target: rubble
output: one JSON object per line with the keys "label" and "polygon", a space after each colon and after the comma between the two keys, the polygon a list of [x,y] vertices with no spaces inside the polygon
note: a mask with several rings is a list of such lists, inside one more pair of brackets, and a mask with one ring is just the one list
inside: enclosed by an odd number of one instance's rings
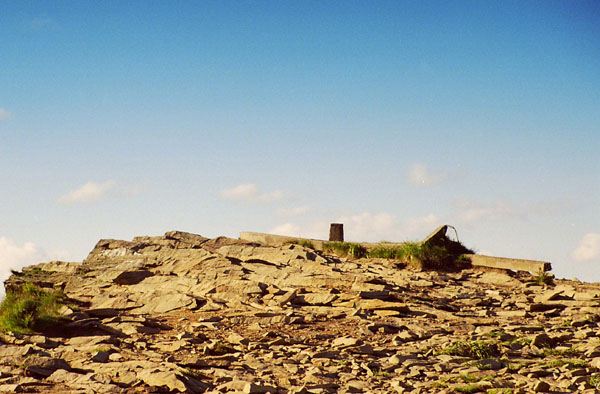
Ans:
{"label": "rubble", "polygon": [[82,263],[49,262],[26,268],[5,281],[7,291],[18,289],[26,282],[65,293],[69,307],[63,311],[72,320],[47,332],[15,335],[7,333],[0,336],[0,392],[77,393],[103,392],[110,393],[441,393],[466,392],[509,393],[549,392],[556,393],[596,393],[600,386],[600,285],[559,279],[543,284],[529,273],[482,269],[476,266],[447,272],[411,270],[391,259],[335,257],[294,243],[271,245],[220,237],[212,239],[181,232],[170,232],[161,237],[137,237],[133,241],[101,240]]}

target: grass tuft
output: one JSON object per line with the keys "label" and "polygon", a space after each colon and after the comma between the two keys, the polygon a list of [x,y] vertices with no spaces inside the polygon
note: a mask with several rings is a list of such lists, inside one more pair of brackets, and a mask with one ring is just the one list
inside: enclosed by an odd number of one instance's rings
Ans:
{"label": "grass tuft", "polygon": [[59,310],[63,306],[64,296],[63,292],[53,291],[48,292],[36,287],[30,283],[24,283],[18,291],[9,291],[0,305],[0,331],[5,332],[11,332],[19,334],[41,331],[49,327],[60,323],[64,318],[60,315]]}
{"label": "grass tuft", "polygon": [[466,394],[481,392],[481,390],[480,386],[475,384],[470,384],[472,385],[455,386],[453,390],[458,393],[468,393]]}
{"label": "grass tuft", "polygon": [[544,271],[540,271],[535,277],[534,275],[533,281],[539,285],[552,285],[554,282],[554,276]]}
{"label": "grass tuft", "polygon": [[377,258],[394,259],[399,260],[412,267],[422,269],[457,269],[469,264],[469,259],[462,255],[471,251],[457,242],[451,241],[452,242],[442,246],[438,245],[425,244],[418,242],[406,242],[400,245],[386,246],[387,245],[379,246],[369,251],[368,257],[373,258]]}
{"label": "grass tuft", "polygon": [[445,354],[480,359],[485,359],[498,356],[500,352],[497,344],[481,341],[471,341],[469,342],[457,342],[452,345],[445,348],[440,351],[440,354]]}
{"label": "grass tuft", "polygon": [[367,252],[366,248],[359,244],[347,242],[326,242],[323,246],[323,251],[327,253],[332,253],[342,257],[347,256],[354,258],[361,258],[366,256]]}
{"label": "grass tuft", "polygon": [[309,249],[315,250],[315,246],[314,245],[311,241],[303,239],[298,239],[294,240],[291,240],[286,242],[286,244],[293,244],[302,246]]}

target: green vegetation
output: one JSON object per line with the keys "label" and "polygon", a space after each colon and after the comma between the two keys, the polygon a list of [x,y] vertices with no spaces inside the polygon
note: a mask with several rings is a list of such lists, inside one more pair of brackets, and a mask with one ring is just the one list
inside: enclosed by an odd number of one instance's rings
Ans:
{"label": "green vegetation", "polygon": [[211,350],[212,353],[217,355],[221,355],[229,353],[233,353],[236,351],[225,343],[220,341],[219,341],[214,344],[214,346]]}
{"label": "green vegetation", "polygon": [[453,241],[448,241],[444,246],[437,245],[425,244],[418,242],[406,242],[400,245],[388,246],[379,246],[369,251],[368,257],[377,258],[396,259],[416,268],[425,269],[455,269],[463,267],[469,263],[468,258],[462,254],[472,252],[461,244]]}
{"label": "green vegetation", "polygon": [[437,381],[433,383],[428,387],[433,388],[447,388],[449,384],[448,383],[446,379],[442,378]]}
{"label": "green vegetation", "polygon": [[205,379],[208,377],[207,376],[197,371],[193,370],[189,368],[183,368],[179,370],[182,374],[188,377],[191,377],[200,380]]}
{"label": "green vegetation", "polygon": [[440,244],[434,244],[418,242],[407,242],[400,244],[381,243],[375,248],[368,250],[363,246],[359,244],[346,242],[325,242],[322,249],[326,253],[331,253],[341,256],[349,256],[355,258],[360,258],[364,257],[400,260],[401,262],[413,267],[423,269],[458,269],[469,264],[469,259],[463,254],[474,252],[458,242],[446,239]]}
{"label": "green vegetation", "polygon": [[294,244],[302,246],[309,249],[315,250],[315,246],[314,245],[311,241],[303,239],[299,239],[295,240],[291,240],[286,242],[286,244]]}
{"label": "green vegetation", "polygon": [[588,384],[593,388],[599,389],[600,387],[600,375],[595,375],[597,376],[593,376],[588,380]]}
{"label": "green vegetation", "polygon": [[578,352],[574,349],[571,348],[562,350],[550,348],[544,348],[543,351],[543,355],[544,357],[553,356],[564,356],[562,357],[574,356],[578,355]]}
{"label": "green vegetation", "polygon": [[366,256],[367,252],[366,248],[359,244],[346,242],[326,242],[323,246],[323,251],[327,253],[331,253],[335,254],[339,256],[349,256],[353,258],[361,258]]}
{"label": "green vegetation", "polygon": [[474,393],[481,392],[481,390],[480,386],[475,384],[471,384],[471,385],[458,386],[454,387],[454,391],[458,393]]}
{"label": "green vegetation", "polygon": [[342,360],[330,359],[329,362],[328,366],[345,366],[349,365],[350,362],[347,360]]}
{"label": "green vegetation", "polygon": [[503,340],[510,338],[514,338],[515,337],[511,334],[507,333],[503,330],[499,329],[495,329],[485,334],[487,336],[490,338],[496,339]]}
{"label": "green vegetation", "polygon": [[570,369],[579,368],[585,368],[589,366],[589,364],[587,361],[580,359],[556,359],[545,364],[545,367],[560,367],[565,366]]}
{"label": "green vegetation", "polygon": [[491,365],[489,364],[485,364],[478,361],[471,361],[466,363],[467,365],[476,367],[477,368],[480,370],[489,370],[491,369]]}
{"label": "green vegetation", "polygon": [[54,273],[54,271],[47,271],[42,269],[38,267],[34,267],[34,268],[27,270],[23,270],[23,274],[25,277],[42,276],[46,276],[50,275]]}
{"label": "green vegetation", "polygon": [[498,388],[494,389],[491,389],[487,391],[487,394],[512,394],[514,393],[514,389],[510,388]]}
{"label": "green vegetation", "polygon": [[538,284],[539,285],[551,285],[554,283],[553,280],[554,279],[553,275],[549,274],[544,271],[540,271],[535,277],[534,275],[534,282]]}
{"label": "green vegetation", "polygon": [[516,373],[522,368],[526,366],[526,364],[521,362],[511,362],[507,360],[505,363],[506,363],[507,371],[511,373]]}
{"label": "green vegetation", "polygon": [[400,246],[378,246],[368,252],[368,257],[371,258],[396,259],[403,259],[405,254],[404,249]]}
{"label": "green vegetation", "polygon": [[63,306],[64,294],[57,291],[46,292],[30,283],[26,283],[17,291],[9,291],[0,305],[0,331],[4,332],[25,333],[29,333],[43,330],[49,327],[60,323],[64,318],[60,315],[59,310]]}
{"label": "green vegetation", "polygon": [[475,375],[469,374],[462,374],[458,377],[465,383],[475,383],[480,381],[481,379],[481,378]]}
{"label": "green vegetation", "polygon": [[514,343],[524,346],[530,345],[533,339],[529,337],[524,337],[522,338],[515,338],[511,341],[509,341],[503,342],[503,345],[506,345],[507,347],[511,347],[509,346]]}
{"label": "green vegetation", "polygon": [[440,354],[444,354],[460,356],[478,359],[482,359],[491,358],[499,355],[500,352],[497,344],[483,341],[471,341],[469,342],[457,342],[452,345],[445,348],[440,351]]}
{"label": "green vegetation", "polygon": [[381,370],[374,370],[373,372],[373,376],[378,377],[388,377],[390,376],[389,372],[388,372]]}

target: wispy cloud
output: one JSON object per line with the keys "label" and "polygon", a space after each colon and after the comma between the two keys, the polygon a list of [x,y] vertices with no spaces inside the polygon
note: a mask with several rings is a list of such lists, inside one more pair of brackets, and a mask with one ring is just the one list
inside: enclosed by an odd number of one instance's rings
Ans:
{"label": "wispy cloud", "polygon": [[299,225],[292,223],[287,223],[276,226],[268,231],[271,234],[296,237],[303,237],[302,230]]}
{"label": "wispy cloud", "polygon": [[[11,274],[10,269],[18,270],[28,266],[56,259],[64,260],[69,257],[68,251],[60,250],[47,252],[34,243],[28,242],[20,245],[13,240],[4,236],[0,236],[0,282],[4,282]],[[4,287],[0,285],[0,297],[4,292]]]}
{"label": "wispy cloud", "polygon": [[436,185],[450,178],[448,172],[443,171],[435,172],[430,170],[426,164],[420,163],[415,163],[410,166],[406,174],[406,178],[409,183],[416,186],[421,187],[428,187]]}
{"label": "wispy cloud", "polygon": [[5,109],[0,107],[0,121],[4,120],[9,119],[12,115],[9,111]]}
{"label": "wispy cloud", "polygon": [[277,214],[281,216],[290,217],[294,217],[301,216],[309,212],[311,208],[311,207],[307,205],[304,205],[295,207],[287,208],[281,208],[277,210]]}
{"label": "wispy cloud", "polygon": [[455,206],[456,210],[455,215],[458,220],[462,222],[468,223],[485,220],[490,221],[496,221],[520,218],[524,218],[524,214],[519,209],[515,207],[509,202],[500,200],[490,204],[486,204],[467,199],[464,199],[456,201]]}
{"label": "wispy cloud", "polygon": [[112,188],[113,189],[115,185],[115,181],[108,181],[101,183],[96,183],[90,181],[82,186],[63,195],[58,200],[59,202],[65,204],[70,204],[89,203],[98,201],[106,197]]}
{"label": "wispy cloud", "polygon": [[580,262],[600,261],[600,233],[588,233],[583,236],[577,248],[573,251],[571,255],[574,260]]}
{"label": "wispy cloud", "polygon": [[[45,255],[35,244],[30,242],[22,245],[19,245],[9,238],[4,237],[0,237],[0,281],[4,282],[10,275],[10,269],[20,270],[23,267],[41,262],[45,256]],[[3,286],[0,289],[0,293],[4,292]]]}
{"label": "wispy cloud", "polygon": [[[338,217],[335,222],[344,223],[345,240],[361,242],[376,242],[384,240],[394,242],[398,242],[423,238],[442,223],[442,219],[434,214],[430,214],[420,217],[412,217],[400,220],[390,213],[384,212],[376,213],[366,212]],[[320,239],[326,239],[330,223],[324,220],[320,219],[307,223],[301,224],[290,222],[279,225],[269,230],[270,233],[282,235],[297,236]]]}
{"label": "wispy cloud", "polygon": [[35,17],[37,18],[33,18],[30,22],[30,27],[35,30],[46,29],[53,29],[58,27],[59,26],[57,22],[53,19],[48,17]]}
{"label": "wispy cloud", "polygon": [[220,192],[220,196],[225,199],[240,201],[255,202],[268,203],[282,200],[285,198],[285,194],[279,190],[272,191],[267,193],[260,191],[256,184],[241,184],[231,188],[225,189]]}
{"label": "wispy cloud", "polygon": [[358,241],[379,241],[383,239],[389,239],[390,235],[394,232],[394,217],[388,213],[378,213],[374,214],[369,212],[364,212],[359,214],[347,216],[343,216],[338,219],[339,222],[344,224],[345,238]]}
{"label": "wispy cloud", "polygon": [[400,227],[400,234],[404,237],[403,240],[412,239],[418,239],[423,238],[442,224],[444,224],[442,218],[432,213],[424,216],[412,217],[405,219]]}

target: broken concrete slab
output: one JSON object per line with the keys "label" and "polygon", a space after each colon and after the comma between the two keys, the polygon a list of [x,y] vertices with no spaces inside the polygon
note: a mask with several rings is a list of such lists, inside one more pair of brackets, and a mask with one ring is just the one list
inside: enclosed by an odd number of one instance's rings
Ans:
{"label": "broken concrete slab", "polygon": [[318,250],[322,250],[323,244],[327,241],[306,238],[285,236],[279,235],[251,232],[241,232],[239,239],[245,241],[260,243],[260,244],[272,246],[281,246],[286,244],[295,243],[303,241],[308,241],[312,243],[314,247]]}
{"label": "broken concrete slab", "polygon": [[464,255],[471,260],[471,264],[475,266],[504,269],[515,271],[524,271],[536,274],[542,272],[547,272],[551,270],[551,263],[547,262],[532,260],[519,259],[499,257],[481,255],[471,254]]}

